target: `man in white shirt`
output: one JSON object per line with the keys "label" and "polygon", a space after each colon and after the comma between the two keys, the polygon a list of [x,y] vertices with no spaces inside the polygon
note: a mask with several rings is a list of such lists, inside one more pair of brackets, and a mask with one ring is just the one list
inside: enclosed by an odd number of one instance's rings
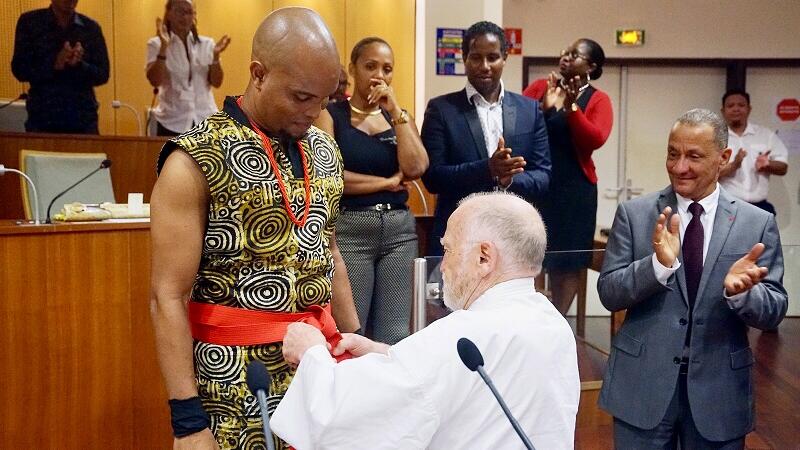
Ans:
{"label": "man in white shirt", "polygon": [[545,229],[537,210],[516,195],[501,192],[469,195],[451,215],[443,241],[444,257],[441,265],[446,306],[456,311],[391,347],[354,334],[346,334],[332,353],[351,352],[356,358],[336,364],[317,329],[301,323],[290,325],[282,348],[288,363],[300,365],[289,389],[271,419],[273,431],[296,448],[401,449],[524,448],[501,409],[478,374],[469,371],[459,359],[456,344],[461,336],[472,340],[483,353],[486,370],[536,449],[572,449],[580,389],[575,341],[567,322],[544,296],[534,290],[534,277],[539,273],[546,245]]}
{"label": "man in white shirt", "polygon": [[670,131],[665,164],[671,183],[666,189],[619,204],[611,231],[598,284],[599,300],[611,311],[626,310],[625,322],[614,337],[598,405],[613,415],[615,448],[624,449],[674,449],[678,447],[692,449],[743,449],[745,436],[754,426],[752,378],[753,353],[748,343],[748,326],[766,330],[776,327],[787,311],[787,294],[782,284],[783,260],[779,235],[774,216],[732,196],[718,186],[718,176],[731,155],[725,121],[709,110],[695,109],[682,114]]}
{"label": "man in white shirt", "polygon": [[720,173],[720,183],[731,194],[775,215],[774,205],[767,201],[770,175],[784,176],[787,172],[788,151],[774,131],[748,121],[751,109],[749,94],[742,89],[731,89],[723,95],[721,112],[728,126],[728,146],[737,152],[733,159]]}

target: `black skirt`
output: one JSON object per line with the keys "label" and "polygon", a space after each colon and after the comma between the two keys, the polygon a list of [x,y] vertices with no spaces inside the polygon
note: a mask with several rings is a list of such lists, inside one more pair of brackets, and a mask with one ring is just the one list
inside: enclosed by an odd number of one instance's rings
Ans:
{"label": "black skirt", "polygon": [[584,177],[571,179],[569,184],[557,184],[551,187],[549,194],[539,205],[539,209],[547,228],[547,252],[544,262],[545,269],[559,271],[572,271],[590,267],[596,222],[597,200],[597,185],[590,182]]}

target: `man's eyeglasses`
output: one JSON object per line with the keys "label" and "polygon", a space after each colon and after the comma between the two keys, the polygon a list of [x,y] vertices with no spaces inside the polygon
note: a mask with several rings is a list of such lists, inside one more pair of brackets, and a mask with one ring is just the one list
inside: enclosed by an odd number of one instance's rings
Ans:
{"label": "man's eyeglasses", "polygon": [[566,49],[561,51],[560,56],[562,57],[569,56],[572,60],[583,59],[588,61],[589,57],[580,53],[575,49],[571,50]]}

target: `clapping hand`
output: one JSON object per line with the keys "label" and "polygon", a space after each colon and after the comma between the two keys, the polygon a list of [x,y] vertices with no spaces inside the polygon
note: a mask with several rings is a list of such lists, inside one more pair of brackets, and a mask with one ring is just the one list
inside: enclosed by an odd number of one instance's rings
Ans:
{"label": "clapping hand", "polygon": [[770,164],[769,154],[772,152],[769,150],[764,153],[760,153],[757,157],[755,164],[756,172],[767,172]]}
{"label": "clapping hand", "polygon": [[737,169],[740,168],[743,160],[746,156],[747,155],[747,151],[742,148],[739,148],[735,156],[733,161],[731,162]]}
{"label": "clapping hand", "polygon": [[84,54],[84,50],[80,42],[76,42],[76,43],[72,48],[72,52],[67,62],[67,66],[74,66],[80,63],[83,59]]}
{"label": "clapping hand", "polygon": [[213,52],[213,59],[216,63],[219,59],[219,55],[227,48],[230,43],[231,39],[228,35],[224,35],[215,45]]}
{"label": "clapping hand", "polygon": [[563,105],[565,110],[569,111],[580,93],[580,89],[582,86],[582,81],[579,75],[565,81],[565,86],[564,93],[565,91],[564,103]]}
{"label": "clapping hand", "polygon": [[494,178],[498,179],[500,184],[507,187],[511,182],[513,175],[523,172],[527,161],[521,156],[512,157],[512,148],[505,148],[505,139],[501,136],[496,150],[489,159],[489,163],[490,175]]}
{"label": "clapping hand", "polygon": [[165,51],[170,41],[170,34],[167,29],[166,25],[161,18],[157,17],[156,20],[156,33],[160,41],[161,49],[162,52]]}
{"label": "clapping hand", "polygon": [[561,94],[562,90],[559,84],[559,77],[554,71],[549,74],[547,81],[547,90],[545,94],[542,99],[542,109],[547,110],[551,108],[556,106],[558,99]]}
{"label": "clapping hand", "polygon": [[748,290],[758,283],[767,275],[768,271],[767,267],[759,267],[757,264],[758,259],[764,251],[765,247],[763,243],[759,243],[754,245],[746,255],[735,262],[730,268],[724,280],[724,286],[726,295],[730,297],[739,294]]}
{"label": "clapping hand", "polygon": [[62,70],[68,66],[75,66],[83,60],[84,50],[79,41],[73,46],[67,41],[66,41],[57,55],[54,65],[54,70]]}
{"label": "clapping hand", "polygon": [[653,233],[652,242],[654,252],[660,264],[668,268],[672,267],[679,254],[681,246],[680,239],[680,218],[678,214],[673,215],[671,207],[666,207],[658,217]]}

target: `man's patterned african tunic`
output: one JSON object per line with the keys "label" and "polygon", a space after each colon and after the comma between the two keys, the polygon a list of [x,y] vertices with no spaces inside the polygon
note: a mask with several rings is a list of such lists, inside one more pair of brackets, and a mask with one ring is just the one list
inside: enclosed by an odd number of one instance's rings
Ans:
{"label": "man's patterned african tunic", "polygon": [[[208,182],[210,194],[209,212],[200,265],[192,290],[194,301],[254,310],[285,312],[301,312],[311,305],[325,305],[330,302],[332,290],[333,262],[329,244],[338,214],[343,185],[341,156],[334,139],[313,126],[299,142],[308,162],[311,190],[311,208],[304,227],[295,226],[287,213],[279,185],[259,137],[247,124],[241,111],[232,101],[226,101],[225,110],[214,114],[190,131],[168,142],[162,151],[159,167],[173,149],[182,149],[194,159]],[[245,382],[245,368],[251,360],[263,361],[272,376],[268,408],[273,411],[287,389],[294,373],[283,360],[280,343],[256,346],[224,346],[195,341],[194,358],[199,394],[212,422],[212,430],[223,448],[264,448],[257,400],[249,391]],[[290,159],[278,139],[269,138],[296,217],[301,218],[305,205],[304,180],[293,175]]]}

